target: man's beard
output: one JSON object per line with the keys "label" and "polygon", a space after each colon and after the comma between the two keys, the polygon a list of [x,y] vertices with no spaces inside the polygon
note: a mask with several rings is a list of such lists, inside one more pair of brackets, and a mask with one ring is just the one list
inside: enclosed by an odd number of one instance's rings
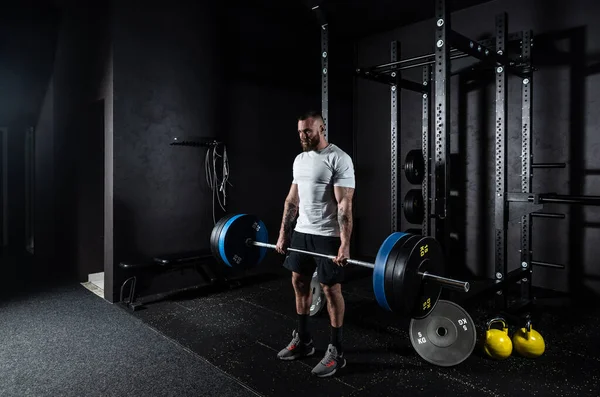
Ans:
{"label": "man's beard", "polygon": [[310,138],[306,140],[301,140],[301,145],[304,151],[306,152],[314,150],[318,147],[319,141],[319,137],[316,137],[311,140]]}

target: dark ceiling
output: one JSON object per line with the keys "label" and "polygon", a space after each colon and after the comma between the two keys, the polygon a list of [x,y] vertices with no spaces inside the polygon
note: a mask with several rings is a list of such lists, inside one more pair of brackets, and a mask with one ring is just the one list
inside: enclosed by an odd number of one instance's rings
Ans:
{"label": "dark ceiling", "polygon": [[[36,119],[52,70],[56,37],[59,30],[60,10],[70,4],[82,5],[72,0],[22,0],[16,3],[5,3],[0,9],[0,82],[5,89],[0,97],[0,125],[11,125],[17,117],[24,123],[35,123]],[[284,18],[275,27],[283,23],[304,23],[311,20],[316,22],[315,14],[310,8],[317,4],[326,12],[331,34],[353,40],[434,17],[435,0],[403,1],[399,0],[230,0],[227,4],[239,2],[242,7],[258,8],[267,21],[270,15],[276,18]],[[447,0],[448,7],[453,11],[484,3],[491,0]]]}
{"label": "dark ceiling", "polygon": [[[318,4],[325,12],[332,32],[344,37],[356,39],[386,31],[403,26],[408,25],[434,17],[436,0],[419,0],[415,1],[389,0],[300,0],[307,9]],[[452,12],[488,2],[493,0],[446,0],[447,8]]]}

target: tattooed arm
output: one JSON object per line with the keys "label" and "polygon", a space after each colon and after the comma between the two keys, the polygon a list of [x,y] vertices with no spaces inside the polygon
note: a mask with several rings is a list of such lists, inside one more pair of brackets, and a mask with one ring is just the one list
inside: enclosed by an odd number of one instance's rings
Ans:
{"label": "tattooed arm", "polygon": [[341,244],[339,249],[338,256],[334,262],[341,265],[349,256],[349,252],[350,242],[353,226],[352,202],[353,200],[354,188],[342,187],[335,186],[334,189],[335,196],[338,204],[338,221],[340,229],[340,236]]}
{"label": "tattooed arm", "polygon": [[276,249],[279,253],[284,254],[287,248],[290,234],[291,234],[293,224],[298,213],[299,198],[298,193],[298,184],[292,184],[289,192],[285,200],[284,209],[280,230],[279,237],[276,245]]}

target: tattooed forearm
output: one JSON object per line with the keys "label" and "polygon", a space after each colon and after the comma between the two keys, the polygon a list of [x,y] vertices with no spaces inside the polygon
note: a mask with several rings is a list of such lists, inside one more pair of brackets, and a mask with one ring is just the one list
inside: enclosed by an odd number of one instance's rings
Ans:
{"label": "tattooed forearm", "polygon": [[337,217],[340,230],[340,234],[341,244],[347,246],[350,244],[350,240],[353,227],[352,202],[353,202],[354,189],[346,187],[335,187],[334,190],[335,196],[338,203],[338,213]]}
{"label": "tattooed forearm", "polygon": [[338,221],[340,228],[340,236],[342,244],[349,244],[353,226],[352,208],[350,202],[346,200],[343,200],[338,207]]}
{"label": "tattooed forearm", "polygon": [[291,231],[294,221],[298,212],[298,205],[294,202],[290,200],[285,200],[284,211],[280,232],[288,236]]}

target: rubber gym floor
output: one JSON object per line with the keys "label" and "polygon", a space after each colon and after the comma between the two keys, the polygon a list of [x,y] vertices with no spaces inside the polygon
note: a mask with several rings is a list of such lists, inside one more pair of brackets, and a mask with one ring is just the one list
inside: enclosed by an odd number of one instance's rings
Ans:
{"label": "rubber gym floor", "polygon": [[[600,345],[597,332],[598,310],[574,305],[549,293],[539,292],[534,327],[545,337],[546,353],[537,359],[525,359],[514,355],[503,361],[494,361],[482,355],[478,345],[467,360],[453,368],[430,365],[416,354],[408,338],[409,320],[400,318],[379,308],[374,300],[369,272],[356,271],[343,287],[346,301],[344,341],[348,365],[334,377],[322,379],[311,376],[309,372],[322,356],[328,340],[328,323],[325,311],[310,320],[317,349],[317,355],[300,361],[284,362],[276,359],[276,352],[289,342],[295,322],[294,300],[288,273],[278,269],[244,279],[240,287],[228,289],[208,289],[149,305],[143,310],[132,312],[117,304],[110,304],[76,283],[34,288],[0,302],[0,356],[1,396],[342,396],[488,396],[591,396],[599,394]],[[479,338],[493,312],[480,306],[465,308],[477,324]]]}

